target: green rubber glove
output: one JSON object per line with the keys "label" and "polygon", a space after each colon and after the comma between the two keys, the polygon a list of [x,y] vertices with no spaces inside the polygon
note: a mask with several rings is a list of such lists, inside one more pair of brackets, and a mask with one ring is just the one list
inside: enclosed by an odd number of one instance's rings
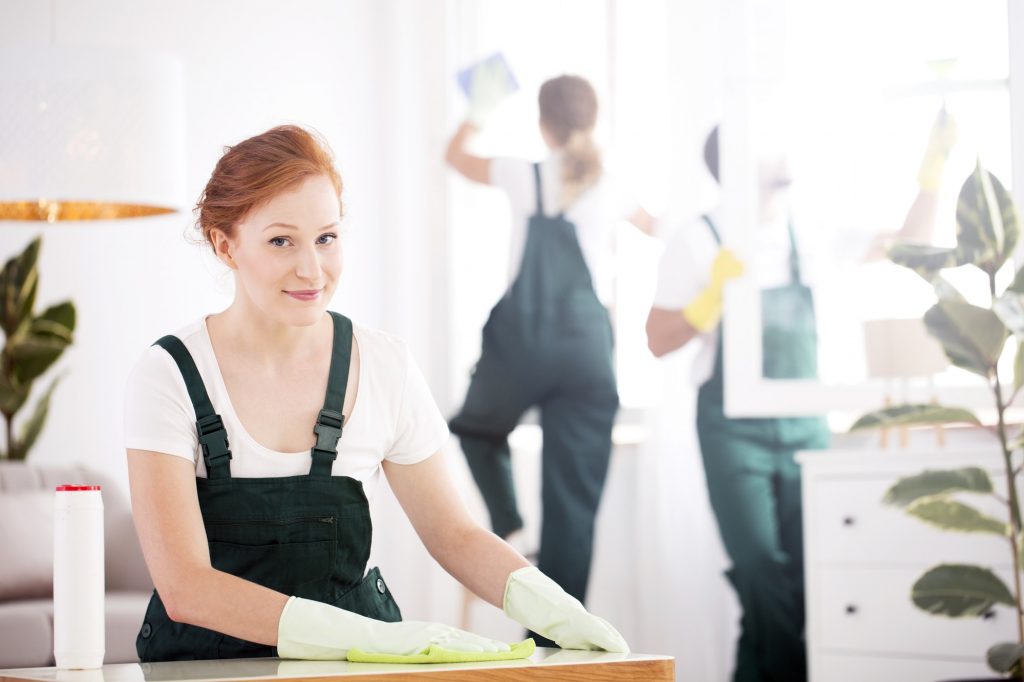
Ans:
{"label": "green rubber glove", "polygon": [[944,168],[950,152],[957,140],[957,126],[955,120],[946,110],[942,108],[933,124],[926,149],[919,168],[918,177],[918,183],[921,190],[928,192],[936,192],[941,185]]}
{"label": "green rubber glove", "polygon": [[531,566],[512,571],[507,580],[504,597],[504,613],[525,627],[555,642],[564,649],[600,650],[629,653],[628,644],[615,628],[604,620],[587,612],[583,605],[535,567]]}
{"label": "green rubber glove", "polygon": [[506,652],[511,649],[507,644],[439,623],[412,621],[390,623],[373,619],[320,602],[292,596],[288,601],[279,620],[278,656],[284,658],[314,660],[345,660],[349,649],[357,649],[362,652],[401,655],[418,654],[434,646],[450,651],[469,652]]}
{"label": "green rubber glove", "polygon": [[694,298],[682,311],[682,315],[692,327],[700,332],[705,332],[716,326],[720,321],[723,310],[723,292],[725,283],[743,274],[745,269],[743,264],[728,248],[721,248],[716,255],[711,268],[710,282],[707,287]]}

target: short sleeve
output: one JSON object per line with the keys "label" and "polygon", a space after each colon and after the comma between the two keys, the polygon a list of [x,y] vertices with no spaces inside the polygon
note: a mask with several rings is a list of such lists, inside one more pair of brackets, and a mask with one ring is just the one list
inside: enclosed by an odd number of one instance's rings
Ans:
{"label": "short sleeve", "polygon": [[154,346],[149,348],[136,364],[131,373],[126,387],[124,413],[125,449],[149,450],[181,457],[195,463],[198,442],[195,425],[195,415],[179,370],[170,355],[162,347]]}
{"label": "short sleeve", "polygon": [[491,159],[490,172],[490,183],[505,192],[513,209],[519,212],[532,213],[535,203],[535,195],[532,163],[527,160],[503,157]]}
{"label": "short sleeve", "polygon": [[427,458],[442,448],[449,435],[447,424],[435,402],[425,379],[408,349],[404,348],[406,371],[395,431],[395,440],[385,457],[388,461],[400,464],[414,464]]}
{"label": "short sleeve", "polygon": [[669,310],[680,310],[696,297],[706,284],[707,274],[710,263],[700,264],[702,254],[694,252],[690,234],[696,226],[688,225],[677,230],[669,240],[661,257],[656,288],[653,303],[654,307]]}

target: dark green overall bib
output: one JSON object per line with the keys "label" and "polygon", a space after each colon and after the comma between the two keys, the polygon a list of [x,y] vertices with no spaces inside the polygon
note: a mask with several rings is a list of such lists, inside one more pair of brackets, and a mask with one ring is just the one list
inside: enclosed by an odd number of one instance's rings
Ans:
{"label": "dark green overall bib", "polygon": [[[610,460],[612,427],[619,404],[612,357],[612,332],[608,313],[597,297],[573,225],[562,213],[550,218],[543,214],[539,167],[535,164],[536,211],[530,220],[519,274],[511,287],[493,309],[483,331],[481,356],[474,370],[463,408],[449,426],[459,438],[470,468],[488,508],[493,529],[501,537],[522,526],[513,483],[508,436],[528,408],[539,404],[543,434],[542,485],[543,516],[538,567],[572,595],[584,601],[589,576],[595,519]],[[539,646],[555,646],[542,638],[537,640]]]}
{"label": "dark green overall bib", "polygon": [[[346,318],[333,312],[334,336],[326,399],[313,428],[316,438],[309,475],[268,478],[232,478],[230,470],[231,453],[221,419],[215,412],[191,355],[179,339],[169,335],[157,341],[174,359],[182,374],[197,417],[197,428],[208,477],[195,480],[213,567],[285,594],[321,601],[365,616],[389,622],[401,621],[401,613],[376,567],[363,577],[370,550],[372,531],[368,503],[359,480],[331,474],[344,419],[342,415],[352,348],[352,323]],[[142,662],[158,661],[276,656],[276,648],[239,639],[200,627],[170,620],[159,595],[154,591],[136,642],[137,652]]]}
{"label": "dark green overall bib", "polygon": [[[697,410],[698,433],[711,502],[732,567],[726,574],[735,588],[743,610],[734,681],[805,681],[803,559],[800,472],[794,457],[795,451],[827,448],[831,435],[824,420],[819,417],[738,419],[725,417],[723,406],[723,356],[720,330],[713,375],[699,390]],[[762,291],[763,343],[763,375],[767,378],[786,379],[811,378],[817,375],[817,333],[812,292],[801,280],[799,257],[793,231],[789,226],[791,283]],[[717,243],[721,243],[713,223],[704,217]]]}

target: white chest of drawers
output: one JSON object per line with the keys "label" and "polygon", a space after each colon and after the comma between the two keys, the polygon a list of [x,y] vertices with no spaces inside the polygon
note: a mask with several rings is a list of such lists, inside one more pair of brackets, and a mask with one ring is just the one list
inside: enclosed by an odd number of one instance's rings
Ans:
{"label": "white chest of drawers", "polygon": [[[861,682],[866,679],[923,682],[994,675],[983,661],[986,648],[999,641],[1015,641],[1016,633],[1010,609],[998,606],[984,619],[954,619],[927,614],[911,604],[910,588],[923,571],[941,562],[978,564],[996,570],[1012,589],[1011,555],[1007,543],[992,535],[949,533],[928,525],[881,501],[885,492],[897,479],[923,471],[979,465],[989,471],[997,491],[1003,486],[1002,462],[993,441],[983,440],[978,446],[923,450],[873,449],[839,450],[799,453],[803,475],[804,539],[808,661],[810,682]],[[992,499],[965,495],[964,499],[997,518],[1006,518],[1005,509]]]}

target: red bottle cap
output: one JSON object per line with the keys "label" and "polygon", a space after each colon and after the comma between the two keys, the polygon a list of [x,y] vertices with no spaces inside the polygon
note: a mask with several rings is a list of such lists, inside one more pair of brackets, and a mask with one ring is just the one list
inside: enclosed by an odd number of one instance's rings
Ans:
{"label": "red bottle cap", "polygon": [[56,491],[100,491],[102,486],[96,485],[86,485],[64,484],[56,486]]}

